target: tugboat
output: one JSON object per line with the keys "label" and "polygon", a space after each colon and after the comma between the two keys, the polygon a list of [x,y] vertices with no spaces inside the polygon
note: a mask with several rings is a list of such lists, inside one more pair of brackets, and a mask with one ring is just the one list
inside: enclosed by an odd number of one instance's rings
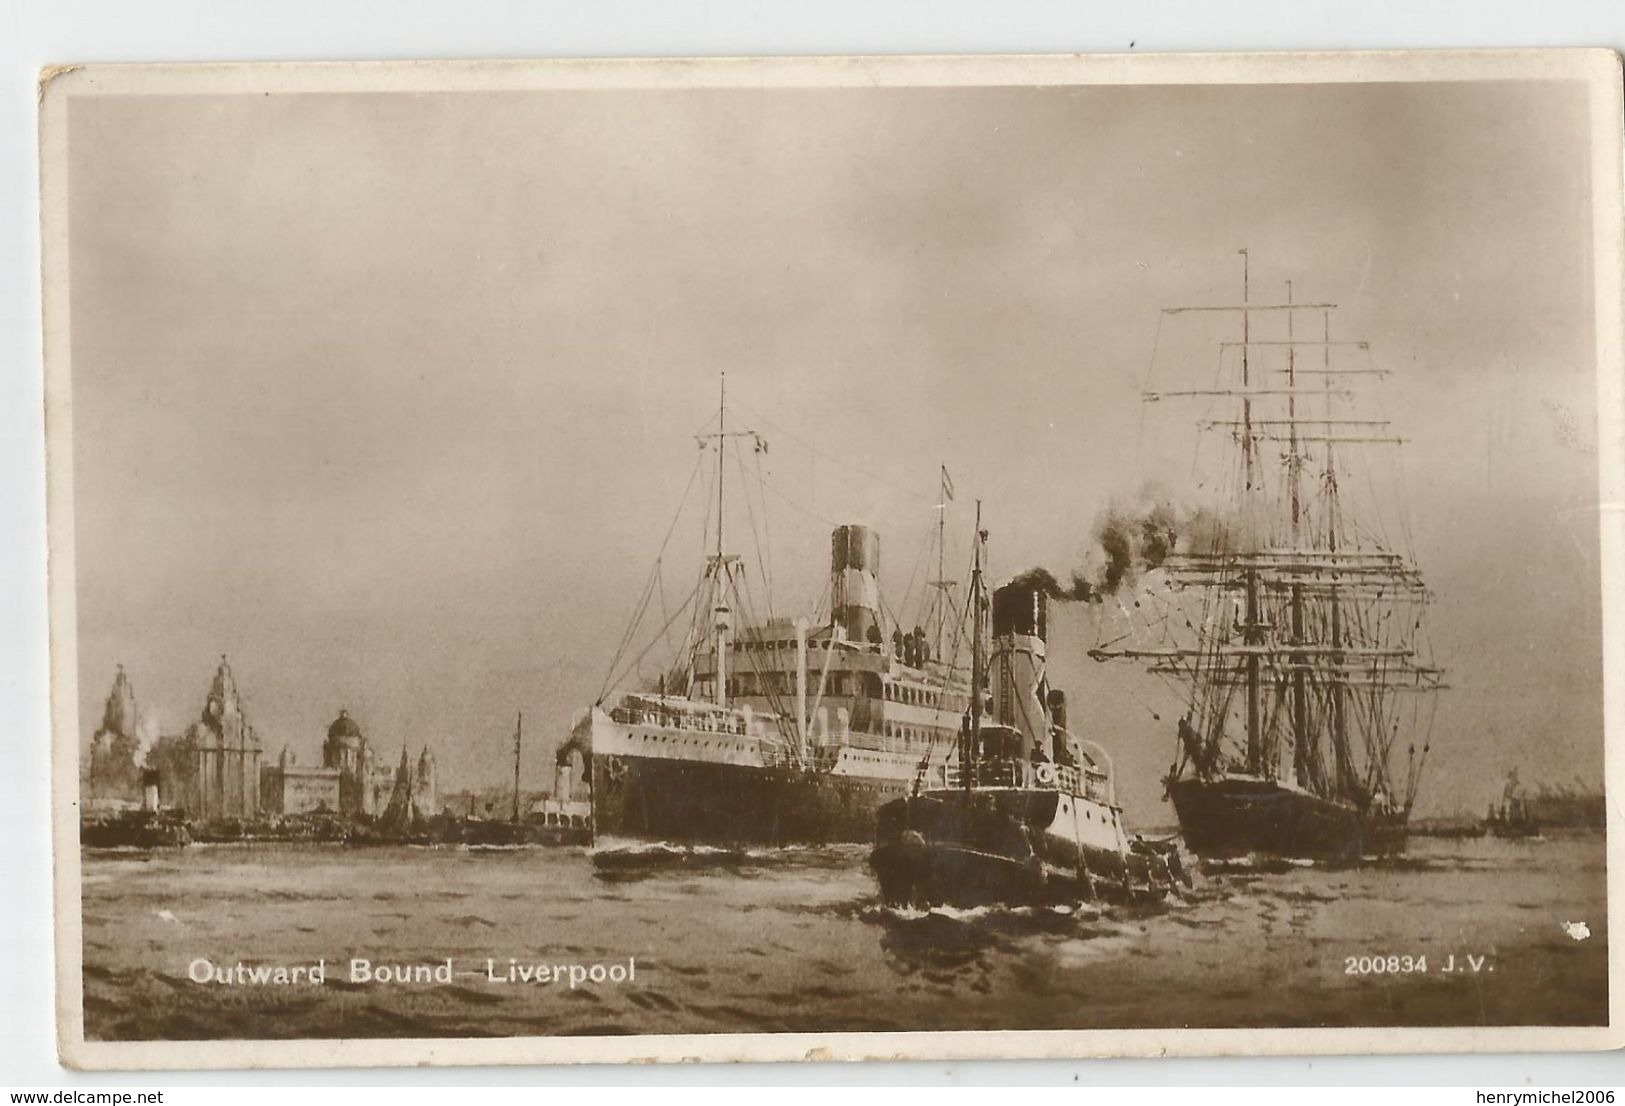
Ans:
{"label": "tugboat", "polygon": [[160,809],[158,797],[158,772],[147,768],[141,772],[142,802],[140,809],[123,811],[105,817],[87,818],[81,821],[81,845],[90,848],[147,848],[182,847],[190,844],[193,838],[184,819],[174,812]]}
{"label": "tugboat", "polygon": [[991,657],[984,659],[983,625],[987,608],[982,571],[983,531],[978,504],[970,603],[973,650],[972,686],[978,689],[963,720],[957,764],[941,765],[928,785],[931,766],[923,762],[911,794],[880,807],[871,864],[888,905],[907,907],[1062,904],[1097,898],[1164,897],[1186,876],[1176,848],[1129,838],[1116,799],[1110,758],[1102,747],[1068,730],[1065,693],[1049,687],[1046,672],[1047,597],[1041,589],[1017,581],[993,592]]}

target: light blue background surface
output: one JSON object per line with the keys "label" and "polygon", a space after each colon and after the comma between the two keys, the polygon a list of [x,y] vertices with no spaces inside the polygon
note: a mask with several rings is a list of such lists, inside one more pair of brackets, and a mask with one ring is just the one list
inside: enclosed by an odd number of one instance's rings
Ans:
{"label": "light blue background surface", "polygon": [[7,756],[0,777],[0,901],[0,1081],[14,1087],[182,1087],[232,1083],[371,1086],[380,1084],[507,1085],[520,1081],[576,1087],[609,1082],[636,1085],[927,1083],[1191,1084],[1430,1083],[1560,1088],[1625,1082],[1625,1063],[1618,1055],[922,1064],[469,1070],[77,1075],[58,1068],[54,1054],[43,468],[40,367],[35,79],[47,63],[100,61],[861,54],[1127,52],[1532,46],[1625,46],[1625,5],[1604,2],[1486,3],[1167,3],[1142,5],[1041,2],[878,3],[873,0],[685,5],[646,0],[595,3],[403,0],[388,5],[311,0],[256,4],[200,0],[11,0],[0,7],[0,383],[0,738]]}

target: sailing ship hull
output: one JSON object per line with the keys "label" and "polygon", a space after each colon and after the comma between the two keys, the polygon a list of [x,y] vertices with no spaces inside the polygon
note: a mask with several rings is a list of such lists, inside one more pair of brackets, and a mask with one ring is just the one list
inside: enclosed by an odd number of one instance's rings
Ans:
{"label": "sailing ship hull", "polygon": [[876,812],[884,803],[904,795],[911,781],[908,777],[887,778],[824,770],[599,753],[591,757],[593,830],[596,836],[684,844],[773,846],[854,843],[873,841]]}
{"label": "sailing ship hull", "polygon": [[1169,791],[1187,849],[1204,857],[1225,858],[1257,853],[1285,858],[1350,860],[1368,856],[1404,853],[1407,841],[1407,820],[1404,814],[1372,814],[1266,779],[1227,777],[1214,780],[1181,779],[1170,782]]}
{"label": "sailing ship hull", "polygon": [[1177,860],[1127,840],[1114,807],[1053,789],[1017,788],[944,789],[901,799],[882,807],[878,819],[878,843],[870,858],[884,901],[893,906],[911,907],[1057,904],[1101,897],[1117,898],[1168,893],[1172,886]]}

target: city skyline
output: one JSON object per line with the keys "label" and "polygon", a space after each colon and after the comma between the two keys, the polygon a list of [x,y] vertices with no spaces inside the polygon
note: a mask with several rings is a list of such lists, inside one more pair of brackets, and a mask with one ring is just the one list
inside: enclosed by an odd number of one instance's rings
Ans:
{"label": "city skyline", "polygon": [[[121,661],[165,733],[190,722],[218,655],[228,654],[269,756],[286,743],[307,760],[341,707],[385,747],[434,745],[451,788],[503,779],[517,710],[537,724],[525,785],[543,789],[572,712],[591,703],[677,503],[723,370],[739,415],[769,438],[776,582],[803,607],[818,593],[831,523],[874,522],[883,532],[883,584],[896,591],[931,527],[940,464],[959,485],[950,522],[964,551],[970,500],[985,500],[997,573],[1079,563],[1099,512],[1153,480],[1182,500],[1196,496],[1189,468],[1147,435],[1139,391],[1156,360],[1161,306],[1235,300],[1239,247],[1250,249],[1255,287],[1325,298],[1393,373],[1391,414],[1405,436],[1416,556],[1438,592],[1434,640],[1451,677],[1419,810],[1472,809],[1520,764],[1601,781],[1602,749],[1595,382],[1584,86],[1476,83],[1457,85],[718,90],[80,100],[72,106],[73,346],[81,742]],[[1091,611],[1059,612],[1051,666],[1116,754],[1132,816],[1154,822],[1171,733],[1136,677],[1083,663]],[[670,580],[698,571],[699,535],[686,529],[683,567],[671,553]]]}

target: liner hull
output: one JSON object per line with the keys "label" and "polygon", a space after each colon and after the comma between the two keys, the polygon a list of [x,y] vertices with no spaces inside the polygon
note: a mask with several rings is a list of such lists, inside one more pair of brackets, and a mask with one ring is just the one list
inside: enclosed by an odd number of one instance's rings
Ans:
{"label": "liner hull", "polygon": [[680,844],[778,846],[869,842],[874,839],[876,813],[881,805],[906,793],[910,781],[827,771],[599,753],[592,757],[592,804],[595,835]]}

